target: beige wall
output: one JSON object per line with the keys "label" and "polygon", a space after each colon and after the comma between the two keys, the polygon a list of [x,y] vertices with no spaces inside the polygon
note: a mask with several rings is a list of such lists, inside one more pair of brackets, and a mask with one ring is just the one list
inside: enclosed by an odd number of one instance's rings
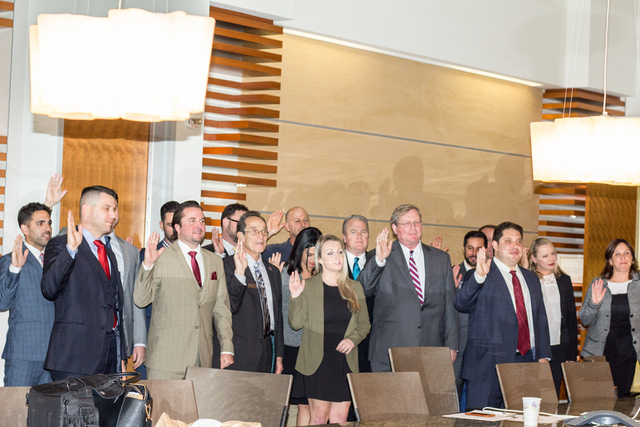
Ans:
{"label": "beige wall", "polygon": [[[522,224],[526,231],[525,244],[534,239],[538,220],[538,198],[533,192],[530,154],[529,123],[541,119],[541,90],[525,86],[383,55],[285,34],[283,48],[280,133],[277,188],[269,189],[252,187],[246,188],[248,206],[265,212],[302,205],[312,216],[312,224],[326,233],[339,233],[343,218],[353,213],[363,214],[371,219],[371,236],[376,235],[387,224],[393,208],[402,203],[415,203],[423,212],[423,241],[428,244],[434,234],[442,235],[455,263],[461,261],[462,238],[467,231],[485,224],[509,220]],[[284,230],[272,242],[286,239]],[[272,177],[256,172],[253,176]]]}

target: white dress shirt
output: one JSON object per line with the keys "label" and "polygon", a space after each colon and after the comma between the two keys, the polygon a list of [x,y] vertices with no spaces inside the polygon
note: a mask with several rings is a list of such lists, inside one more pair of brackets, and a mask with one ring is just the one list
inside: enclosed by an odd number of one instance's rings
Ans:
{"label": "white dress shirt", "polygon": [[550,337],[550,345],[559,345],[561,340],[561,319],[562,321],[560,294],[555,274],[553,272],[552,274],[545,276],[540,280],[549,327]]}
{"label": "white dress shirt", "polygon": [[[356,256],[349,252],[350,251],[345,251],[346,253],[348,265],[352,272],[355,270],[353,269]],[[358,259],[358,264],[360,268],[361,273],[366,263],[366,251],[357,257]]]}
{"label": "white dress shirt", "polygon": [[192,270],[191,265],[191,257],[188,252],[193,251],[197,252],[195,257],[199,268],[201,280],[203,283],[205,279],[204,274],[204,264],[201,252],[201,248],[199,244],[196,249],[191,248],[183,242],[179,240],[176,240],[184,256],[188,266],[190,270]]}
{"label": "white dress shirt", "polygon": [[[531,299],[528,287],[525,279],[521,272],[520,267],[516,265],[515,272],[520,282],[524,299],[526,309],[529,328],[530,342],[531,349],[535,349],[535,338]],[[514,309],[517,313],[516,305],[513,287],[513,280],[510,271],[512,270],[503,263],[495,256],[493,260],[501,273],[507,285],[508,290],[510,294]],[[478,284],[482,284],[486,280],[486,276],[484,277],[480,276],[477,271],[473,274]]]}

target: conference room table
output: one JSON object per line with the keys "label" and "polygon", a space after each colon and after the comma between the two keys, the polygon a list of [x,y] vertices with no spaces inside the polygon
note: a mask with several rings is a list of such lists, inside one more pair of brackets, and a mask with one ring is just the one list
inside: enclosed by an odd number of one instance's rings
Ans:
{"label": "conference room table", "polygon": [[[391,419],[385,420],[377,420],[353,422],[339,425],[350,427],[462,427],[523,427],[523,422],[504,420],[506,421],[490,421],[490,418],[480,417],[476,420],[472,420],[455,418],[444,417],[439,415],[429,415],[427,416],[395,416]],[[559,404],[556,414],[579,415],[586,412],[600,410],[616,411],[629,416],[635,415],[640,408],[640,398],[630,397],[626,397],[618,399],[602,399],[594,400],[582,403],[566,404]],[[561,423],[557,423],[557,427],[562,427]]]}

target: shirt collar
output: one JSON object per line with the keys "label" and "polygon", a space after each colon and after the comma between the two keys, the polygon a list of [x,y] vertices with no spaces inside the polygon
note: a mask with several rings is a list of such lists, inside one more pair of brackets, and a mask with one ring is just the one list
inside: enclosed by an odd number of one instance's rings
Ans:
{"label": "shirt collar", "polygon": [[422,244],[421,242],[413,249],[410,249],[400,243],[399,243],[404,253],[406,258],[409,258],[410,254],[410,250],[411,252],[413,250],[413,254],[414,258],[417,257],[422,256]]}
{"label": "shirt collar", "polygon": [[222,239],[223,246],[227,252],[231,255],[235,254],[235,246],[231,243],[224,239]]}
{"label": "shirt collar", "polygon": [[[502,272],[510,275],[510,271],[513,271],[507,265],[502,262],[496,257],[494,257],[493,260],[496,264],[496,265],[500,270]],[[516,264],[515,269],[516,273],[520,273],[518,264],[517,266]]]}
{"label": "shirt collar", "polygon": [[[346,253],[349,264],[353,264],[354,260],[356,257],[355,255],[348,251],[345,251]],[[366,258],[366,252],[363,253],[357,256],[358,260],[358,262],[360,262],[364,259],[362,258]]]}
{"label": "shirt collar", "polygon": [[469,271],[475,268],[476,267],[471,266],[467,263],[466,259],[462,262],[464,262],[465,270],[468,271]]}
{"label": "shirt collar", "polygon": [[102,239],[98,239],[90,232],[85,228],[83,226],[82,234],[83,232],[83,236],[87,241],[88,243],[93,244],[95,240],[101,240],[102,242]]}
{"label": "shirt collar", "polygon": [[188,256],[188,252],[193,251],[195,251],[197,255],[198,254],[200,253],[200,249],[201,249],[200,245],[196,246],[198,247],[194,249],[191,248],[183,242],[178,239],[176,241],[178,244],[181,250],[185,256]]}
{"label": "shirt collar", "polygon": [[251,271],[254,271],[256,263],[262,271],[263,265],[262,258],[260,257],[256,260],[247,253],[246,255],[248,262],[248,266]]}
{"label": "shirt collar", "polygon": [[25,241],[23,241],[24,244],[29,250],[36,258],[37,259],[39,259],[40,254],[44,253],[44,251],[41,251],[36,248]]}

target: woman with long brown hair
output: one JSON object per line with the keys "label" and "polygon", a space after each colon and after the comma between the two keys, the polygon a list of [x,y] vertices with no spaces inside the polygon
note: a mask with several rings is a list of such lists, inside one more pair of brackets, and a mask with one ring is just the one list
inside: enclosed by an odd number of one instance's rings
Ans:
{"label": "woman with long brown hair", "polygon": [[301,374],[295,383],[292,396],[303,396],[308,398],[310,411],[310,424],[346,423],[351,400],[346,375],[351,372],[358,372],[358,360],[357,345],[369,334],[370,326],[364,292],[359,282],[348,279],[348,275],[343,242],[338,237],[331,235],[323,235],[318,239],[315,252],[317,274],[307,280],[301,279],[297,271],[292,272],[289,282],[291,296],[289,307],[289,325],[295,330],[302,328],[302,337],[295,370]]}
{"label": "woman with long brown hair", "polygon": [[581,355],[585,356],[604,355],[610,367],[614,383],[619,398],[629,393],[633,381],[637,357],[640,352],[640,279],[634,248],[625,239],[614,239],[605,250],[606,264],[599,278],[594,279],[588,288],[579,316],[582,324],[589,327]]}
{"label": "woman with long brown hair", "polygon": [[576,361],[577,355],[577,324],[576,309],[571,278],[559,267],[555,248],[552,242],[545,238],[538,238],[531,245],[528,256],[529,267],[540,279],[544,303],[549,325],[550,339],[552,358],[550,365],[557,394],[559,393],[563,376],[561,364],[567,361]]}

